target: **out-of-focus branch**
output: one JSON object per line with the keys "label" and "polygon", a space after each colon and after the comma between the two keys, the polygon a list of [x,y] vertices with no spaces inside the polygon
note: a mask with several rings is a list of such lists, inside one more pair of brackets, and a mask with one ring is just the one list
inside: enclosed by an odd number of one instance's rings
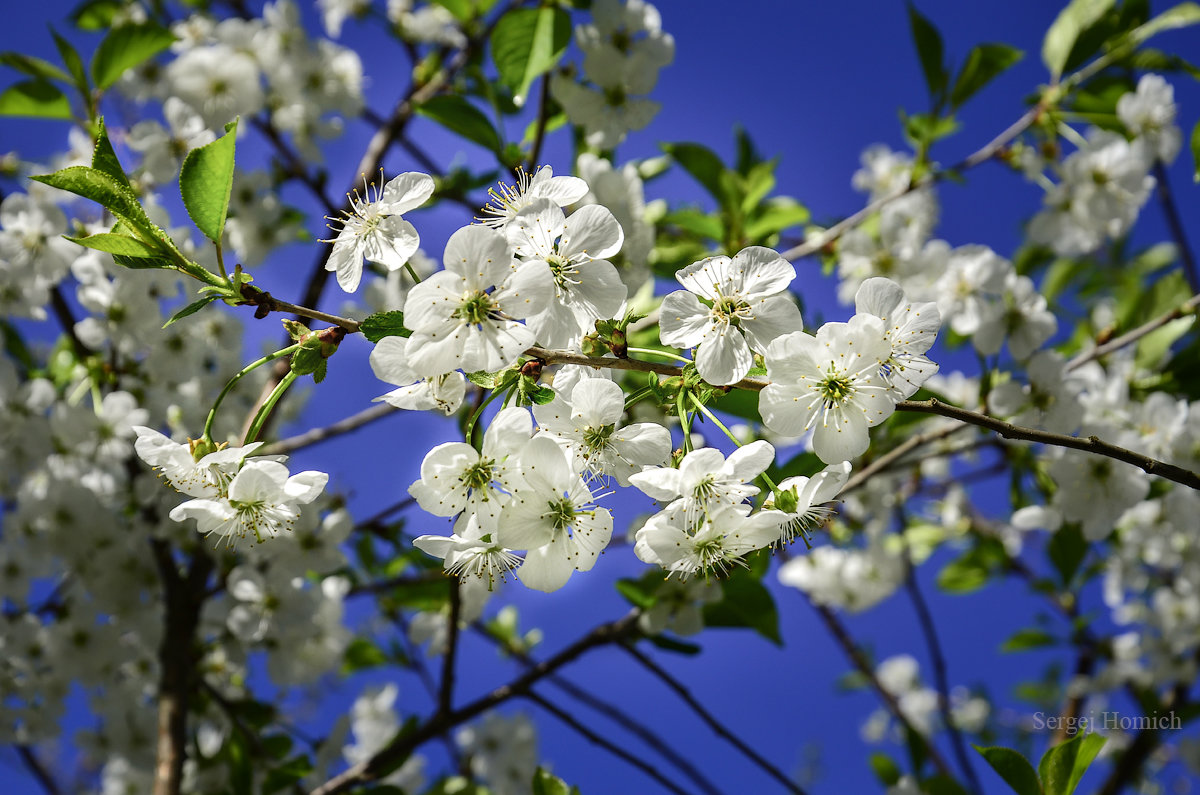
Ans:
{"label": "out-of-focus branch", "polygon": [[1193,292],[1200,292],[1200,274],[1194,254],[1190,246],[1170,185],[1166,168],[1161,160],[1156,160],[1153,169],[1157,184],[1157,191],[1168,226],[1179,253],[1185,276]]}
{"label": "out-of-focus branch", "polygon": [[642,771],[668,790],[679,795],[688,795],[687,791],[676,784],[657,770],[654,766],[601,736],[548,700],[534,692],[526,692],[524,697],[535,703],[578,733],[590,742],[604,749]]}
{"label": "out-of-focus branch", "polygon": [[712,715],[691,693],[685,686],[667,671],[631,644],[622,644],[623,649],[645,668],[679,696],[697,716],[719,736],[727,741],[759,768],[795,795],[805,795],[803,789],[768,760],[763,757]]}
{"label": "out-of-focus branch", "polygon": [[1111,340],[1078,355],[1069,361],[1065,367],[1066,371],[1073,371],[1086,363],[1125,347],[1133,343],[1173,321],[1195,313],[1200,307],[1200,292],[1179,306],[1162,315]]}
{"label": "out-of-focus branch", "polygon": [[47,795],[61,795],[62,791],[53,777],[42,763],[32,748],[26,745],[16,745],[15,749],[22,763],[42,788]]}
{"label": "out-of-focus branch", "polygon": [[460,623],[462,604],[461,588],[458,578],[449,578],[449,610],[447,632],[447,646],[443,658],[443,663],[438,696],[438,714],[446,714],[451,713],[455,678],[455,665],[460,634]]}
{"label": "out-of-focus branch", "polygon": [[390,405],[381,403],[371,407],[330,425],[312,429],[303,433],[284,439],[270,445],[261,452],[265,454],[289,454],[295,451],[353,431],[365,425],[392,414],[400,410]]}
{"label": "out-of-focus branch", "polygon": [[439,712],[411,732],[402,733],[377,753],[329,780],[312,791],[311,795],[335,795],[359,784],[375,780],[397,762],[403,759],[416,748],[450,729],[476,717],[491,708],[514,697],[524,695],[534,684],[592,649],[619,642],[636,630],[638,611],[632,611],[621,619],[598,626],[575,642],[510,682],[458,709],[447,712]]}

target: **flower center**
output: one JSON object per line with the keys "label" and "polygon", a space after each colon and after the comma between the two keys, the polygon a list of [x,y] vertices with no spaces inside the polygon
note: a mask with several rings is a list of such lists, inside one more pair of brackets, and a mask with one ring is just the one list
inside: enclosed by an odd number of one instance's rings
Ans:
{"label": "flower center", "polygon": [[549,509],[548,513],[552,526],[556,531],[560,531],[570,527],[577,513],[574,504],[566,497],[548,502]]}
{"label": "flower center", "polygon": [[489,319],[493,304],[491,297],[483,291],[476,291],[472,293],[464,294],[463,300],[452,316],[470,325],[480,325]]}
{"label": "flower center", "polygon": [[607,446],[611,437],[615,430],[615,425],[606,425],[599,427],[588,426],[584,430],[582,436],[583,442],[590,454],[603,449]]}
{"label": "flower center", "polygon": [[475,464],[465,470],[460,476],[460,480],[468,489],[477,490],[486,488],[494,478],[493,467],[493,460],[481,457]]}
{"label": "flower center", "polygon": [[848,375],[836,373],[831,366],[825,377],[817,386],[817,390],[827,406],[839,405],[854,393],[854,386]]}
{"label": "flower center", "polygon": [[719,321],[724,321],[737,328],[740,320],[749,319],[750,306],[744,301],[734,297],[721,297],[713,304],[712,311]]}

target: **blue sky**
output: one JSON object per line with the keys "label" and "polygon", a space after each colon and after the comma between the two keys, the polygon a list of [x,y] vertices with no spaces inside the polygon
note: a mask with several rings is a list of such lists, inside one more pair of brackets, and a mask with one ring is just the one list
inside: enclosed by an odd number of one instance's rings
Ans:
{"label": "blue sky", "polygon": [[[662,141],[697,141],[731,157],[734,124],[744,125],[763,154],[781,157],[777,190],[808,204],[817,221],[837,218],[861,207],[864,198],[849,187],[861,150],[876,141],[903,148],[897,109],[926,110],[926,90],[909,36],[905,4],[898,2],[695,2],[664,0],[657,5],[676,42],[676,61],[662,73],[654,97],[664,105],[657,120],[619,149],[619,160],[657,155]],[[813,753],[819,757],[813,793],[877,791],[858,729],[877,704],[869,693],[837,693],[833,685],[848,665],[799,593],[775,586],[768,575],[779,608],[784,645],[779,649],[746,631],[712,630],[698,638],[705,652],[694,658],[656,654],[727,725],[785,771],[795,770]],[[1026,50],[1025,60],[990,86],[961,112],[962,131],[933,150],[940,163],[956,162],[1020,116],[1024,100],[1047,76],[1038,56],[1042,35],[1058,11],[1057,4],[1040,0],[974,2],[924,0],[917,5],[942,31],[950,59],[959,65],[972,44],[1002,41]],[[921,570],[921,580],[942,634],[952,684],[986,684],[1001,705],[1019,706],[1010,694],[1015,683],[1039,675],[1047,654],[1000,655],[998,645],[1045,607],[1015,582],[998,582],[968,597],[946,598],[937,595],[931,580],[951,551]],[[775,792],[777,787],[719,739],[624,654],[607,649],[564,669],[563,675],[639,716],[691,758],[723,792]],[[295,455],[296,468],[334,469],[334,485],[349,492],[351,508],[364,517],[397,500],[416,477],[423,450],[454,437],[452,425],[427,418],[393,417],[371,428]],[[1041,191],[996,164],[987,164],[970,173],[968,185],[939,188],[943,218],[936,234],[954,244],[983,243],[1008,256],[1021,237],[1021,223],[1039,207]],[[592,573],[549,596],[510,586],[499,597],[519,606],[523,625],[543,627],[547,639],[537,654],[547,656],[596,624],[616,617],[627,609],[611,582],[646,570],[626,547],[607,552]],[[585,792],[659,792],[654,783],[525,703],[513,702],[538,718],[543,757]],[[366,343],[353,339],[331,364],[329,381],[312,392],[304,423],[314,426],[352,414],[385,389],[369,372]],[[869,614],[846,619],[850,630],[880,658],[904,652],[919,658],[927,682],[932,674],[910,602],[901,592]],[[407,67],[376,29],[348,23],[343,39],[363,54],[373,107],[391,107]],[[53,58],[53,47],[44,24],[68,4],[19,4],[10,10],[0,46]],[[459,698],[464,701],[510,678],[514,669],[469,634],[460,653]],[[65,145],[65,130],[58,122],[6,121],[0,133],[0,150],[17,149],[31,157]],[[293,297],[315,254],[311,244],[286,247],[261,273],[260,282],[278,296]],[[330,183],[336,191],[347,183],[370,129],[355,123],[336,145],[327,149]],[[797,288],[808,306],[822,306],[827,319],[845,319],[817,262],[799,262]],[[454,209],[412,216],[433,255],[468,213]],[[363,684],[388,678],[375,675],[329,682],[314,726],[349,706]],[[412,128],[438,161],[448,163],[462,151],[476,163],[481,154],[420,120]],[[686,175],[671,174],[648,186],[647,199],[704,203],[700,190]],[[1200,218],[1200,205],[1186,152],[1171,172],[1184,219]],[[1186,134],[1200,111],[1200,88],[1188,78],[1173,78]],[[431,704],[414,677],[402,676],[400,708],[408,714],[426,713]],[[548,141],[545,158],[560,174],[570,171],[568,142],[562,131]],[[1181,31],[1156,40],[1163,49],[1196,53],[1200,35]],[[1164,228],[1152,204],[1138,232],[1147,243],[1165,238]],[[443,522],[413,513],[410,532],[442,532]],[[595,727],[621,745],[638,744],[600,718]],[[976,767],[988,793],[1006,791],[979,763]],[[414,170],[414,162],[394,153],[388,171]],[[307,196],[294,187],[287,197],[298,206],[309,207]],[[260,323],[254,335],[275,338],[278,327]],[[331,282],[324,306],[335,309],[340,298]],[[309,230],[323,238],[319,212],[313,212]],[[1103,611],[1097,593],[1084,608]],[[8,792],[37,792],[25,781]],[[645,505],[618,510],[627,518]],[[17,772],[0,766],[0,780]],[[989,503],[986,483],[976,495]],[[78,36],[82,48],[95,40]]]}

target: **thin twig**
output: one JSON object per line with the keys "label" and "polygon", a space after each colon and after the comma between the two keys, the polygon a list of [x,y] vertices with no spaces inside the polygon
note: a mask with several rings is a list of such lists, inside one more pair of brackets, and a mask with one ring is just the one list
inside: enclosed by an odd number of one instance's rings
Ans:
{"label": "thin twig", "polygon": [[768,775],[796,795],[804,795],[803,789],[768,760],[762,756],[713,716],[691,693],[684,685],[663,668],[628,642],[621,647],[645,668],[664,683],[680,697],[698,717],[718,735],[727,741]]}
{"label": "thin twig", "polygon": [[460,582],[457,578],[448,578],[450,592],[446,650],[443,656],[443,663],[438,696],[438,714],[447,714],[451,712],[455,679],[455,665],[460,634],[459,622],[461,617],[462,601]]}
{"label": "thin twig", "polygon": [[51,307],[63,330],[70,342],[77,359],[82,360],[86,359],[94,353],[78,336],[75,329],[76,319],[59,286],[55,285],[50,291]]}
{"label": "thin twig", "polygon": [[528,169],[531,174],[536,170],[544,141],[548,120],[548,114],[550,95],[550,85],[551,75],[548,73],[542,76],[536,132],[528,161]]}
{"label": "thin twig", "polygon": [[950,168],[928,173],[923,177],[871,202],[865,207],[802,243],[782,253],[783,258],[790,261],[814,254],[888,204],[908,194],[932,185],[950,175],[957,175],[990,159],[1029,127],[1038,117],[1043,110],[1040,104],[1031,108],[1015,122],[982,147]]}
{"label": "thin twig", "polygon": [[[1127,785],[1134,781],[1150,756],[1162,741],[1163,730],[1158,728],[1146,728],[1139,731],[1132,742],[1122,753],[1113,766],[1109,776],[1097,791],[1097,795],[1116,795],[1124,790]],[[1179,681],[1161,704],[1161,711],[1173,713],[1184,708],[1189,702],[1188,694],[1191,681]]]}
{"label": "thin twig", "polygon": [[1181,305],[1154,319],[1086,352],[1081,353],[1069,361],[1064,368],[1068,372],[1077,369],[1084,364],[1127,346],[1173,321],[1195,313],[1200,307],[1200,293],[1197,293]]}
{"label": "thin twig", "polygon": [[[834,638],[855,667],[869,682],[888,710],[908,731],[919,737],[923,736],[912,724],[904,713],[895,695],[886,689],[878,678],[868,659],[830,608],[813,602],[810,597],[810,602]],[[929,758],[939,772],[951,779],[955,778],[952,769],[933,743],[928,741],[926,745]]]}
{"label": "thin twig", "polygon": [[[720,795],[720,791],[682,754],[667,744],[665,740],[644,724],[615,706],[599,698],[586,689],[580,687],[569,679],[558,675],[549,675],[547,681],[578,702],[600,713],[628,731],[676,767],[707,795]],[[475,622],[472,626],[481,635],[500,646],[503,650],[527,668],[537,664],[536,660],[519,648],[514,647],[507,639],[493,634],[482,622]]]}
{"label": "thin twig", "polygon": [[856,472],[847,481],[839,494],[844,494],[860,487],[876,474],[889,468],[906,455],[921,447],[962,431],[971,426],[965,425],[948,425],[936,430],[908,437],[905,441]]}
{"label": "thin twig", "polygon": [[640,770],[670,791],[679,795],[688,795],[688,791],[680,787],[662,774],[653,766],[593,731],[566,712],[535,692],[526,692],[524,697],[535,703],[594,744],[606,750]]}
{"label": "thin twig", "polygon": [[288,173],[307,187],[326,212],[332,215],[338,213],[338,207],[326,193],[324,182],[311,174],[306,167],[302,158],[295,152],[269,120],[252,118],[251,123],[274,147],[277,153],[286,166]]}
{"label": "thin twig", "polygon": [[1200,292],[1200,270],[1188,241],[1182,221],[1169,184],[1167,171],[1161,160],[1155,160],[1154,172],[1157,183],[1157,191],[1169,229],[1174,240],[1182,263],[1185,276],[1193,292]]}
{"label": "thin twig", "polygon": [[22,762],[30,773],[38,782],[47,795],[61,795],[62,790],[46,768],[37,757],[34,751],[31,747],[22,744],[15,746],[16,751]]}
{"label": "thin twig", "polygon": [[941,415],[992,430],[1003,437],[1053,445],[1101,455],[1133,465],[1151,474],[1200,490],[1200,475],[1182,468],[1103,441],[1094,435],[1083,438],[1022,427],[976,412],[952,406],[935,399],[924,401],[902,401],[896,406],[900,410]]}
{"label": "thin twig", "polygon": [[600,625],[557,654],[530,669],[506,685],[502,686],[458,709],[445,713],[437,713],[411,732],[402,733],[368,759],[356,764],[313,790],[310,795],[333,795],[378,778],[422,744],[475,717],[498,704],[525,693],[537,682],[595,648],[619,642],[636,630],[638,611],[632,611],[621,619]]}
{"label": "thin twig", "polygon": [[962,733],[953,718],[950,703],[950,687],[946,661],[931,612],[918,583],[915,567],[906,552],[905,559],[907,570],[906,587],[913,603],[932,664],[934,679],[939,695],[939,707],[943,722],[950,737],[951,745],[957,761],[969,784],[972,792],[981,795],[983,790],[972,765]]}
{"label": "thin twig", "polygon": [[289,454],[318,443],[353,431],[365,425],[395,413],[398,409],[388,404],[380,403],[327,426],[319,427],[274,443],[259,452],[266,454]]}

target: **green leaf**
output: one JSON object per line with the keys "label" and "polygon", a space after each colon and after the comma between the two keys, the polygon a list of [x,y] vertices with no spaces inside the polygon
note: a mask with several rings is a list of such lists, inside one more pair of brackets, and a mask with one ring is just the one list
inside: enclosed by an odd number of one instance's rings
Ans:
{"label": "green leaf", "polygon": [[1055,81],[1061,75],[1077,39],[1083,32],[1101,19],[1114,5],[1115,0],[1072,0],[1059,14],[1048,30],[1044,39],[1042,49],[1042,59]]}
{"label": "green leaf", "polygon": [[948,81],[948,74],[944,64],[944,49],[942,39],[937,29],[928,19],[921,15],[913,5],[909,2],[908,10],[911,32],[929,91],[935,105],[939,105]]}
{"label": "green leaf", "polygon": [[177,251],[169,239],[148,217],[130,187],[102,171],[87,166],[72,166],[51,174],[32,176],[33,180],[73,193],[96,202],[107,209],[125,224],[134,235],[155,247],[160,254]]}
{"label": "green leaf", "polygon": [[[404,316],[402,311],[396,310],[371,314],[360,323],[360,331],[369,342],[377,343],[385,337],[394,336],[409,337],[412,332],[404,326]],[[483,384],[489,388],[495,383]],[[489,374],[483,373],[484,377],[490,378]],[[474,383],[480,383],[473,378]]]}
{"label": "green leaf", "polygon": [[808,224],[812,216],[806,207],[790,197],[782,196],[768,199],[755,216],[747,222],[745,230],[746,236],[751,240],[758,240],[777,233],[785,229]]}
{"label": "green leaf", "polygon": [[644,610],[650,609],[657,601],[658,585],[662,577],[656,577],[654,581],[644,578],[637,580],[626,578],[619,579],[615,585],[618,592],[633,605]]}
{"label": "green leaf", "polygon": [[217,140],[189,152],[182,163],[179,180],[181,194],[186,210],[198,229],[213,242],[220,245],[232,190],[238,119],[226,125],[226,134]]}
{"label": "green leaf", "polygon": [[1200,121],[1194,126],[1190,139],[1190,148],[1192,153],[1194,165],[1194,173],[1193,177],[1195,182],[1200,182]]}
{"label": "green leaf", "polygon": [[901,779],[901,772],[895,761],[885,753],[875,751],[869,758],[869,764],[876,776],[885,787],[892,787]]}
{"label": "green leaf", "polygon": [[1078,525],[1073,523],[1062,527],[1051,536],[1047,544],[1046,552],[1058,573],[1064,586],[1069,584],[1078,570],[1088,551],[1089,545]]}
{"label": "green leaf", "polygon": [[166,49],[175,41],[175,37],[166,29],[153,23],[123,25],[112,29],[99,44],[91,62],[91,73],[96,87],[103,90],[112,86],[126,70],[139,65]]}
{"label": "green leaf", "polygon": [[1171,8],[1132,31],[1131,36],[1135,43],[1141,43],[1153,36],[1163,31],[1185,27],[1200,23],[1200,4],[1193,2],[1183,2]]}
{"label": "green leaf", "polygon": [[711,150],[701,144],[693,143],[665,143],[660,145],[663,151],[672,156],[686,172],[694,178],[723,206],[727,203],[727,192],[721,178],[726,169],[720,158]]}
{"label": "green leaf", "polygon": [[364,669],[382,666],[388,662],[387,656],[377,645],[362,637],[352,640],[344,652],[342,669],[343,675]]}
{"label": "green leaf", "polygon": [[38,79],[16,83],[5,90],[0,96],[0,116],[40,118],[70,120],[72,116],[70,102],[60,89],[45,80]]}
{"label": "green leaf", "polygon": [[532,779],[532,795],[570,795],[571,789],[564,781],[539,766]]}
{"label": "green leaf", "polygon": [[570,15],[558,7],[542,7],[512,11],[500,18],[490,37],[491,54],[502,82],[514,92],[514,97],[522,105],[531,85],[536,78],[554,68],[564,53],[569,43],[571,34]]}
{"label": "green leaf", "polygon": [[989,577],[989,568],[973,548],[959,558],[946,565],[939,573],[937,579],[937,584],[940,589],[948,593],[964,594],[977,590],[985,585]]}
{"label": "green leaf", "polygon": [[264,795],[271,795],[294,785],[310,774],[313,770],[312,761],[305,755],[299,755],[286,760],[283,764],[268,771],[261,790]]}
{"label": "green leaf", "polygon": [[997,746],[989,747],[974,746],[998,775],[1019,795],[1043,795],[1037,775],[1032,766],[1020,753],[1012,749]]}
{"label": "green leaf", "polygon": [[921,791],[929,795],[968,795],[967,790],[955,780],[943,774],[936,774],[925,779],[921,783]]}
{"label": "green leaf", "polygon": [[114,254],[139,258],[156,258],[160,251],[137,238],[128,235],[108,233],[97,233],[83,237],[73,237],[65,236],[66,239],[85,247]]}
{"label": "green leaf", "polygon": [[1001,647],[1001,652],[1008,653],[1053,645],[1057,642],[1053,636],[1042,630],[1034,628],[1020,629],[1004,642]]}
{"label": "green leaf", "polygon": [[55,65],[43,59],[12,51],[0,52],[0,65],[5,65],[39,80],[57,80],[69,83],[73,81],[71,76]]}
{"label": "green leaf", "polygon": [[996,77],[1020,61],[1024,54],[1021,50],[1002,43],[985,43],[973,47],[957,77],[950,95],[950,105],[956,109]]}
{"label": "green leaf", "polygon": [[493,152],[500,152],[503,147],[500,136],[486,115],[466,99],[457,95],[440,95],[432,98],[416,108],[417,113],[438,123],[455,133]]}
{"label": "green leaf", "polygon": [[90,104],[90,96],[91,92],[86,69],[78,52],[71,43],[62,37],[51,28],[51,33],[64,65],[71,76],[77,89],[83,97],[87,98]]}
{"label": "green leaf", "polygon": [[216,295],[209,295],[201,298],[188,305],[177,312],[164,324],[163,328],[167,327],[179,320],[196,313],[220,297]]}
{"label": "green leaf", "polygon": [[703,612],[705,626],[714,627],[742,627],[752,629],[777,645],[783,645],[779,630],[779,619],[775,603],[769,591],[747,571],[738,568],[728,579],[721,581],[723,597],[720,602],[704,605]]}
{"label": "green leaf", "polygon": [[85,0],[71,12],[70,18],[79,29],[92,31],[109,29],[117,13],[125,9],[125,4],[116,0]]}
{"label": "green leaf", "polygon": [[1082,777],[1107,740],[1103,735],[1093,733],[1081,734],[1070,740],[1050,749],[1043,755],[1038,768],[1045,795],[1072,795]]}
{"label": "green leaf", "polygon": [[126,186],[130,186],[129,180],[123,169],[108,137],[103,118],[98,121],[98,130],[96,143],[93,151],[92,168],[107,174]]}

